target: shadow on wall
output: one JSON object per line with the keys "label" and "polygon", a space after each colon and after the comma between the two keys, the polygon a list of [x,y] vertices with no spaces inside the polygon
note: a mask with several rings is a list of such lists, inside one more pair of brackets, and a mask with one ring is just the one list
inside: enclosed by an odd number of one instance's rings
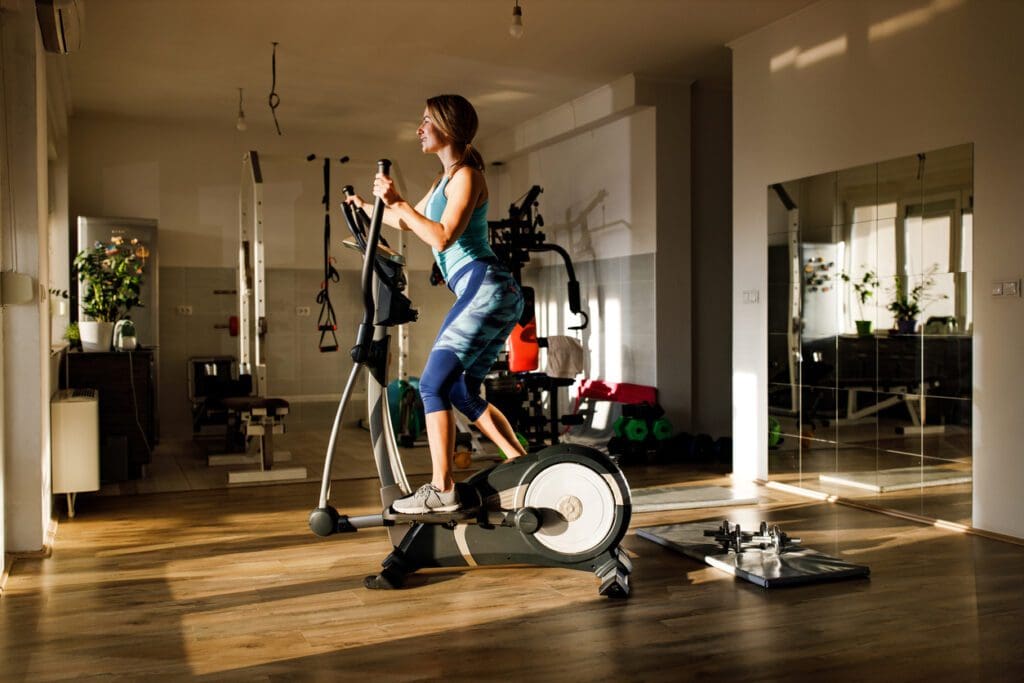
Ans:
{"label": "shadow on wall", "polygon": [[590,319],[589,327],[578,332],[568,329],[580,322],[569,312],[565,268],[555,255],[545,256],[542,262],[524,271],[524,283],[535,288],[539,335],[565,334],[579,338],[586,350],[586,377],[651,384],[656,380],[652,350],[654,342],[654,254],[645,254],[598,258],[593,238],[601,232],[615,229],[630,232],[634,226],[623,220],[607,223],[596,223],[609,192],[601,188],[578,212],[567,210],[564,222],[547,226],[548,241],[566,248],[573,260],[581,290],[583,307]]}

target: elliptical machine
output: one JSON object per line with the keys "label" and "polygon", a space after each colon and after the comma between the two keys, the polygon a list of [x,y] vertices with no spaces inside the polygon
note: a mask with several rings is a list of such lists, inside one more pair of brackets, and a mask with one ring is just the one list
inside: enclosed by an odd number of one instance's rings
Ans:
{"label": "elliptical machine", "polygon": [[[422,568],[524,564],[592,571],[600,581],[599,593],[611,597],[628,597],[631,562],[619,545],[631,518],[630,488],[616,463],[597,450],[573,444],[560,444],[484,469],[457,485],[463,508],[455,512],[408,515],[394,512],[390,504],[411,492],[395,440],[387,405],[387,373],[390,337],[388,327],[415,321],[418,315],[402,292],[405,288],[404,257],[390,250],[380,235],[384,201],[376,199],[372,221],[361,211],[344,202],[341,207],[355,242],[344,243],[363,252],[362,285],[364,313],[351,354],[354,362],[339,404],[326,453],[319,504],[308,520],[312,532],[323,537],[380,525],[387,528],[394,549],[383,561],[380,573],[364,578],[364,585],[373,590],[402,588],[408,575]],[[371,441],[381,484],[382,514],[361,516],[344,516],[329,504],[331,468],[340,422],[361,366],[368,371],[367,395]],[[391,161],[379,160],[379,171],[387,175]]]}

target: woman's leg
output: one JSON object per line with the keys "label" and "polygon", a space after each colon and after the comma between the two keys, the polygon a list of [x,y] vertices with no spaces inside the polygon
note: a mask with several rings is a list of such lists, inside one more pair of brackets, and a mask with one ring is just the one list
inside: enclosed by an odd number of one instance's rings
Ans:
{"label": "woman's leg", "polygon": [[512,427],[504,414],[492,404],[488,403],[483,413],[474,421],[474,425],[488,438],[500,448],[507,458],[512,459],[528,453],[518,440]]}
{"label": "woman's leg", "polygon": [[452,465],[455,436],[455,423],[452,411],[448,409],[426,414],[426,425],[433,472],[432,484],[439,490],[443,492],[451,491],[454,486],[454,481],[452,477]]}
{"label": "woman's leg", "polygon": [[420,380],[420,391],[424,406],[428,439],[432,464],[432,483],[441,491],[452,490],[453,482],[451,475],[455,439],[454,434],[455,426],[450,395],[456,386],[463,387],[463,367],[455,353],[445,349],[435,349],[430,354]]}
{"label": "woman's leg", "polygon": [[[467,374],[454,384],[450,395],[452,403],[461,412],[510,459],[523,455],[527,452],[519,442],[514,430],[506,417],[498,408],[484,400],[479,394],[483,379]],[[484,371],[488,370],[493,361],[485,362],[486,367]]]}
{"label": "woman's leg", "polygon": [[479,397],[480,388],[483,383],[483,378],[490,370],[516,324],[522,312],[522,296],[516,296],[504,306],[500,317],[505,319],[504,323],[485,345],[466,370],[462,387],[457,384],[453,387],[452,401],[459,408],[459,402],[455,400],[459,388],[465,388],[466,398],[462,401],[468,406],[472,406],[472,412],[463,411],[480,431],[501,449],[509,460],[528,453],[519,441],[513,428],[506,417],[498,408]]}

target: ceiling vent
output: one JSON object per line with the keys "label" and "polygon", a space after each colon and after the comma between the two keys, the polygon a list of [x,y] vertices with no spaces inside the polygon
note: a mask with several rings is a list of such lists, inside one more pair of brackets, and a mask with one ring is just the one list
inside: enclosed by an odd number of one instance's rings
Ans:
{"label": "ceiling vent", "polygon": [[44,47],[49,52],[65,54],[78,50],[81,46],[83,22],[83,5],[82,0],[36,0],[36,11]]}

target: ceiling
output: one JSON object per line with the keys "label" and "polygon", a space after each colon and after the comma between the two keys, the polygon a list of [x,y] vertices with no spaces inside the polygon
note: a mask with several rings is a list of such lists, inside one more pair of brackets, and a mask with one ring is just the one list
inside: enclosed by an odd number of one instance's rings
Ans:
{"label": "ceiling", "polygon": [[234,124],[237,114],[239,86],[243,88],[249,129],[274,127],[267,101],[271,86],[272,41],[277,41],[278,118],[283,131],[326,132],[380,138],[411,138],[426,96],[456,91],[472,99],[481,114],[481,138],[531,117],[629,73],[667,79],[729,81],[731,56],[724,44],[814,2],[804,0],[521,0],[525,31],[518,41],[508,34],[514,0],[80,0],[84,13],[83,48],[67,57],[73,115]]}

